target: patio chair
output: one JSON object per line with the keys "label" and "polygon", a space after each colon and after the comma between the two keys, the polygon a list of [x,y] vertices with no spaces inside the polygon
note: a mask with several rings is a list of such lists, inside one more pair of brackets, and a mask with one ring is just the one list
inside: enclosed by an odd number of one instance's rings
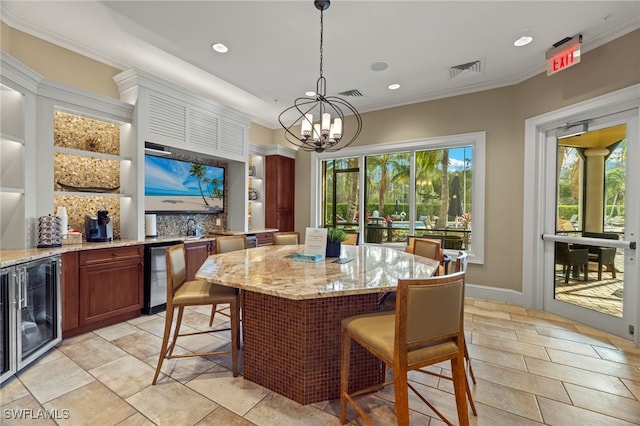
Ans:
{"label": "patio chair", "polygon": [[563,273],[565,277],[565,283],[568,283],[570,273],[573,269],[573,277],[577,277],[580,271],[584,271],[584,281],[588,281],[588,268],[589,254],[587,249],[581,249],[571,248],[568,243],[556,242],[556,263],[563,265]]}

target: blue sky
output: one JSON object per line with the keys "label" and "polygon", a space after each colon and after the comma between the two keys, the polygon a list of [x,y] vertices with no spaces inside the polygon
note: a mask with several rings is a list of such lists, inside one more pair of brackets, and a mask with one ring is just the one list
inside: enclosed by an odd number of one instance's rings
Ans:
{"label": "blue sky", "polygon": [[[145,196],[201,196],[197,178],[188,174],[192,163],[167,158],[145,155]],[[224,176],[224,169],[219,167],[205,166],[206,176],[210,179],[218,178],[222,183]],[[221,183],[220,187],[222,190],[223,186]]]}
{"label": "blue sky", "polygon": [[464,161],[465,155],[473,164],[472,147],[460,148],[451,148],[449,151],[449,171],[463,170],[464,166]]}

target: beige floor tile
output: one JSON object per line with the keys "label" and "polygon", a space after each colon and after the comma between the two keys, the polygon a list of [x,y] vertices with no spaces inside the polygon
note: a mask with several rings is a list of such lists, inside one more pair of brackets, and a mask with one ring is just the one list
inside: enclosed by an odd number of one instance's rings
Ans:
{"label": "beige floor tile", "polygon": [[472,344],[490,347],[507,352],[534,357],[541,359],[548,360],[548,356],[546,352],[542,347],[535,345],[489,336],[475,332],[472,337]]}
{"label": "beige floor tile", "polygon": [[133,415],[135,411],[132,407],[112,392],[100,382],[95,381],[44,404],[45,408],[59,410],[69,410],[69,418],[57,421],[62,425],[99,425],[104,426],[115,425]]}
{"label": "beige floor tile", "polygon": [[[515,322],[510,320],[510,319],[492,318],[477,315],[473,315],[473,322],[482,324],[486,325],[490,327],[497,327],[520,331],[534,333],[538,333],[535,326],[536,325],[522,322]],[[465,321],[465,330],[469,322]]]}
{"label": "beige floor tile", "polygon": [[2,399],[0,423],[4,426],[42,425],[47,426],[52,425],[56,425],[55,419],[66,416],[65,412],[48,411],[35,399],[30,395],[20,398],[7,403]]}
{"label": "beige floor tile", "polygon": [[575,326],[573,322],[556,316],[551,314],[545,313],[544,314],[540,313],[537,315],[531,315],[529,312],[529,315],[524,315],[512,314],[511,319],[515,322],[520,322],[533,325],[537,327],[544,327],[557,328],[561,330],[568,330],[575,331]]}
{"label": "beige floor tile", "polygon": [[[225,372],[229,370],[218,363],[206,357],[191,357],[189,358],[164,359],[161,369],[161,374],[158,380],[163,380],[164,375],[170,375],[173,380],[176,380],[184,384],[194,379],[205,372]],[[157,365],[158,356],[149,358],[145,361],[151,365],[154,372]],[[182,348],[177,348],[174,351],[175,354],[186,353],[190,353]]]}
{"label": "beige floor tile", "polygon": [[154,424],[148,419],[139,413],[137,411],[136,413],[119,423],[118,422],[118,426],[154,426]]}
{"label": "beige floor tile", "polygon": [[147,364],[130,355],[125,356],[88,371],[110,389],[121,397],[125,398],[150,385],[153,378],[154,370]]}
{"label": "beige floor tile", "polygon": [[476,403],[476,408],[478,413],[478,417],[470,416],[471,425],[475,424],[478,426],[537,426],[542,425],[542,423],[525,418],[506,411],[495,408],[484,404]]}
{"label": "beige floor tile", "polygon": [[527,315],[527,310],[519,306],[514,305],[503,302],[488,300],[478,300],[474,305],[475,308],[488,310],[489,311],[497,311],[510,313],[514,314]]}
{"label": "beige floor tile", "polygon": [[613,345],[617,348],[626,352],[632,353],[633,354],[640,355],[640,347],[635,346],[634,342],[614,336],[610,336],[609,339]]}
{"label": "beige floor tile", "polygon": [[[147,321],[137,326],[138,328],[146,331],[162,339],[164,334],[165,318],[156,316],[152,319]],[[174,328],[175,326],[175,320],[174,322]]]}
{"label": "beige floor tile", "polygon": [[527,357],[525,359],[529,372],[546,377],[583,386],[626,397],[634,397],[619,378],[613,377],[607,375],[569,366],[555,364],[555,363]]}
{"label": "beige floor tile", "polygon": [[221,373],[217,372],[203,374],[191,381],[187,383],[188,387],[198,392],[229,410],[241,416],[243,416],[264,398],[270,391],[241,377],[233,377],[229,371]]}
{"label": "beige floor tile", "polygon": [[640,401],[633,399],[626,398],[567,383],[566,388],[574,405],[590,410],[596,411],[600,413],[631,422],[631,423],[640,424]]}
{"label": "beige floor tile", "polygon": [[563,402],[570,403],[569,399],[561,381],[548,378],[526,372],[505,368],[501,366],[480,361],[473,362],[474,371],[476,378],[502,385]]}
{"label": "beige floor tile", "polygon": [[638,354],[624,350],[605,348],[594,346],[594,349],[598,354],[601,358],[612,361],[633,365],[640,368],[640,354]]}
{"label": "beige floor tile", "polygon": [[[363,395],[356,398],[359,405],[367,414],[375,425],[397,425],[397,418],[395,412],[395,406],[392,400],[383,399],[373,395]],[[411,425],[443,426],[446,424],[414,410],[410,410],[409,417]],[[347,424],[352,425],[363,426],[367,424],[365,420],[359,415],[351,404],[347,404]],[[331,400],[324,411],[339,419],[340,414],[340,404],[339,400]],[[303,424],[302,418],[299,423]]]}
{"label": "beige floor tile", "polygon": [[594,357],[598,357],[598,354],[592,345],[573,342],[568,342],[565,340],[552,337],[542,336],[536,334],[521,332],[517,332],[518,341],[525,343],[529,343],[548,348],[553,348],[565,351]]}
{"label": "beige floor tile", "polygon": [[223,407],[219,407],[201,421],[196,424],[196,426],[253,426],[253,423],[234,413],[230,411]]}
{"label": "beige floor tile", "polygon": [[554,401],[541,397],[538,400],[545,424],[554,425],[578,425],[601,426],[631,426],[631,423],[608,416],[592,411]]}
{"label": "beige floor tile", "polygon": [[512,329],[500,327],[493,325],[473,321],[469,323],[465,323],[464,331],[468,334],[469,332],[474,333],[479,333],[504,339],[517,340],[516,332]]}
{"label": "beige floor tile", "polygon": [[464,308],[466,313],[492,318],[496,318],[508,320],[510,319],[509,313],[497,311],[489,310],[482,309],[475,306],[468,306]]}
{"label": "beige floor tile", "polygon": [[93,337],[73,344],[66,345],[60,348],[61,351],[84,369],[88,370],[102,365],[126,355],[126,352],[99,336],[93,334]]}
{"label": "beige floor tile", "polygon": [[538,326],[538,332],[540,335],[557,338],[564,339],[568,341],[581,343],[611,348],[616,348],[608,339],[602,337],[590,336],[581,334],[575,331],[558,329],[557,328]]}
{"label": "beige floor tile", "polygon": [[575,354],[550,348],[548,351],[551,360],[555,363],[572,366],[579,368],[612,376],[629,379],[636,381],[640,381],[640,370],[634,366],[587,356]]}
{"label": "beige floor tile", "polygon": [[244,417],[259,426],[271,426],[292,425],[316,426],[340,425],[339,419],[321,410],[309,405],[304,406],[297,403],[275,393],[271,392],[259,401]]}
{"label": "beige floor tile", "polygon": [[467,342],[467,347],[473,367],[475,360],[481,360],[508,368],[524,371],[526,371],[526,365],[524,361],[524,355],[507,352],[500,349],[477,345]]}
{"label": "beige floor tile", "polygon": [[24,386],[22,382],[15,377],[2,384],[2,386],[0,389],[0,404],[4,405],[29,395],[28,389]]}
{"label": "beige floor tile", "polygon": [[541,422],[542,420],[538,407],[535,396],[531,393],[523,391],[499,384],[484,380],[478,379],[475,386],[474,401],[486,405],[505,411],[508,411],[519,416],[535,421]]}
{"label": "beige floor tile", "polygon": [[162,339],[147,332],[143,331],[139,331],[116,339],[112,343],[116,345],[123,350],[140,359],[145,359],[151,356],[156,356],[159,354],[162,343]]}
{"label": "beige floor tile", "polygon": [[198,393],[175,381],[170,380],[147,387],[126,399],[127,402],[157,425],[193,425],[202,420],[218,407],[219,405]]}
{"label": "beige floor tile", "polygon": [[74,390],[96,380],[79,366],[67,357],[61,357],[52,362],[48,362],[43,364],[37,363],[18,374],[18,377],[40,403],[45,403],[66,393]]}
{"label": "beige floor tile", "polygon": [[124,322],[92,331],[97,335],[108,341],[111,341],[115,339],[138,331],[138,328],[133,325],[127,322]]}
{"label": "beige floor tile", "polygon": [[633,381],[625,379],[622,379],[622,381],[633,394],[637,400],[640,400],[640,382]]}
{"label": "beige floor tile", "polygon": [[128,320],[126,322],[132,325],[140,327],[143,324],[148,321],[156,319],[160,317],[163,321],[164,319],[164,311],[153,315],[142,315],[138,317]]}

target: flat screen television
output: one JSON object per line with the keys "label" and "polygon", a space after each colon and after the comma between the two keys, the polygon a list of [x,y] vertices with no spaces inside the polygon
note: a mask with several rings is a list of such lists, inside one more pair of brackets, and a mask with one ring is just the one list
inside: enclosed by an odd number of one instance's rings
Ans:
{"label": "flat screen television", "polygon": [[155,213],[224,213],[225,168],[221,167],[200,164],[171,158],[154,156],[145,153],[144,177],[145,181],[145,211]]}

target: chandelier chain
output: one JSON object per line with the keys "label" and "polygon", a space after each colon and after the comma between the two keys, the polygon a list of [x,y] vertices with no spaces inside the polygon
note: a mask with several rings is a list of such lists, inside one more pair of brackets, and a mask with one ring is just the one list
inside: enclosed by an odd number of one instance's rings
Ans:
{"label": "chandelier chain", "polygon": [[320,29],[320,78],[324,77],[323,76],[323,10],[321,10]]}

